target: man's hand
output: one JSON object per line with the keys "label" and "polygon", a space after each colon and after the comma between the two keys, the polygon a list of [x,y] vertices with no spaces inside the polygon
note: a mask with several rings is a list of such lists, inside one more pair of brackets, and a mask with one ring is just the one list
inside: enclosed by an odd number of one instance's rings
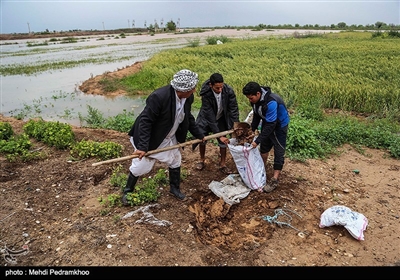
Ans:
{"label": "man's hand", "polygon": [[251,144],[252,148],[255,148],[259,145],[257,143],[253,141]]}
{"label": "man's hand", "polygon": [[142,151],[137,149],[133,154],[134,155],[138,155],[138,158],[141,159],[143,158],[146,153],[147,152]]}
{"label": "man's hand", "polygon": [[229,144],[230,142],[230,140],[226,137],[222,136],[218,139],[221,139],[219,140],[225,144]]}

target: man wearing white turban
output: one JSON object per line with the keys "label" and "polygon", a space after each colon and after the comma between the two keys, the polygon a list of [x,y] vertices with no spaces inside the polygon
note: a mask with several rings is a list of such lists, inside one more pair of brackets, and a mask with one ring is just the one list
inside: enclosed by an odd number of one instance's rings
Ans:
{"label": "man wearing white turban", "polygon": [[146,104],[143,110],[136,119],[131,129],[128,134],[131,142],[134,148],[134,155],[139,156],[132,159],[129,175],[126,185],[123,191],[122,203],[126,206],[131,206],[129,193],[132,193],[139,177],[150,172],[157,160],[168,165],[169,171],[170,193],[174,195],[178,199],[182,200],[186,197],[180,190],[180,186],[181,154],[179,148],[156,153],[145,157],[146,152],[174,145],[185,142],[188,131],[195,137],[204,141],[205,136],[199,129],[191,112],[191,106],[194,100],[193,92],[195,92],[198,81],[198,74],[187,69],[183,69],[175,74],[169,85],[157,89],[148,96],[146,100]]}

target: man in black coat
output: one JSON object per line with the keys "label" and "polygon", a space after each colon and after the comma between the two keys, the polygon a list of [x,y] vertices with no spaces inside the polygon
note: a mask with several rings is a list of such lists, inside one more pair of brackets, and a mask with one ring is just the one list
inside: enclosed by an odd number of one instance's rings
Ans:
{"label": "man in black coat", "polygon": [[[203,84],[200,93],[202,104],[198,115],[196,119],[196,123],[204,134],[208,136],[209,132],[214,134],[220,132],[233,129],[234,123],[239,121],[239,111],[235,93],[232,87],[225,83],[222,75],[218,73],[214,73]],[[230,174],[231,172],[226,165],[226,161],[227,145],[230,140],[226,137],[223,136],[217,139],[220,150],[220,165],[219,169],[226,174]],[[199,144],[200,156],[200,160],[195,167],[199,170],[203,170],[205,166],[205,159],[206,141]],[[191,149],[195,149],[197,145],[193,145]]]}
{"label": "man in black coat", "polygon": [[179,148],[169,150],[153,154],[148,156],[144,156],[148,151],[167,147],[185,142],[188,131],[195,137],[204,141],[205,136],[200,130],[195,123],[195,119],[191,112],[191,106],[194,100],[193,92],[194,94],[198,80],[198,74],[186,69],[183,69],[175,74],[169,85],[157,89],[147,97],[144,109],[136,119],[129,133],[130,140],[134,148],[134,155],[139,156],[133,159],[129,169],[130,171],[126,186],[123,191],[122,203],[126,206],[130,205],[129,200],[127,195],[133,191],[139,177],[151,171],[156,160],[168,164],[169,170],[170,192],[177,198],[182,200],[186,197],[180,190],[181,153]]}

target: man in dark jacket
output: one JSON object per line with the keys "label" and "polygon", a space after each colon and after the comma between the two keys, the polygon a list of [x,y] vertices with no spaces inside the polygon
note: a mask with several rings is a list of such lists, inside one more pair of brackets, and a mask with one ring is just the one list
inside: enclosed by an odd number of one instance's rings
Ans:
{"label": "man in dark jacket", "polygon": [[[210,133],[217,133],[232,129],[235,122],[239,122],[239,111],[235,93],[232,87],[225,83],[222,75],[218,73],[214,73],[203,84],[200,93],[202,104],[198,115],[196,119],[196,123],[204,134],[207,135]],[[223,136],[217,139],[220,150],[220,170],[226,174],[230,174],[231,172],[226,165],[227,144],[229,143],[229,139]],[[205,158],[206,142],[199,143],[200,160],[195,167],[199,170],[203,170],[205,166]],[[193,150],[198,145],[193,145]]]}
{"label": "man in dark jacket", "polygon": [[278,185],[278,179],[284,164],[284,156],[286,148],[286,143],[288,126],[290,119],[288,111],[283,100],[279,95],[272,93],[270,87],[262,86],[255,82],[248,82],[243,89],[243,93],[249,100],[253,109],[253,117],[251,125],[251,128],[253,132],[257,129],[261,120],[261,131],[257,138],[252,143],[253,148],[256,148],[260,143],[260,153],[265,163],[268,159],[269,151],[274,147],[274,164],[273,166],[274,172],[269,184],[264,187],[264,192],[272,192]]}
{"label": "man in dark jacket", "polygon": [[185,142],[188,131],[198,139],[204,140],[204,135],[196,125],[194,117],[191,112],[191,106],[194,100],[193,92],[194,94],[198,80],[198,74],[186,69],[183,69],[175,74],[169,85],[157,89],[148,96],[146,100],[146,104],[143,110],[136,119],[129,133],[130,140],[134,148],[134,155],[139,156],[132,159],[129,176],[123,193],[122,202],[125,206],[129,205],[128,193],[133,192],[138,177],[150,172],[154,165],[156,160],[168,164],[169,170],[170,192],[179,199],[183,200],[186,196],[180,192],[180,178],[181,154],[179,148],[169,150],[153,154],[148,156],[144,156],[146,152],[171,146]]}

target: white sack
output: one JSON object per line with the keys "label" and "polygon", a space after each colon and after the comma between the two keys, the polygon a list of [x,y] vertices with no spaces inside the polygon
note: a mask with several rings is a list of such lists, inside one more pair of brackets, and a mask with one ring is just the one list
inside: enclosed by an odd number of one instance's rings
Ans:
{"label": "white sack", "polygon": [[334,225],[340,225],[344,226],[355,239],[360,240],[364,240],[364,236],[363,233],[366,228],[368,224],[368,220],[363,214],[353,211],[349,208],[345,206],[340,205],[336,205],[329,208],[325,210],[322,214],[320,218],[320,222],[319,227],[321,228],[328,227]]}
{"label": "white sack", "polygon": [[236,204],[240,202],[240,199],[247,197],[251,190],[245,186],[241,179],[240,175],[236,174],[230,174],[223,180],[219,182],[217,181],[212,181],[209,185],[209,189],[216,195],[221,198],[223,198],[224,202],[230,205]]}
{"label": "white sack", "polygon": [[237,168],[238,172],[246,186],[253,190],[256,190],[262,188],[266,185],[266,173],[264,163],[258,148],[252,148],[251,144],[245,142],[244,145],[236,145],[236,139],[232,137],[228,146],[230,152],[233,158]]}

